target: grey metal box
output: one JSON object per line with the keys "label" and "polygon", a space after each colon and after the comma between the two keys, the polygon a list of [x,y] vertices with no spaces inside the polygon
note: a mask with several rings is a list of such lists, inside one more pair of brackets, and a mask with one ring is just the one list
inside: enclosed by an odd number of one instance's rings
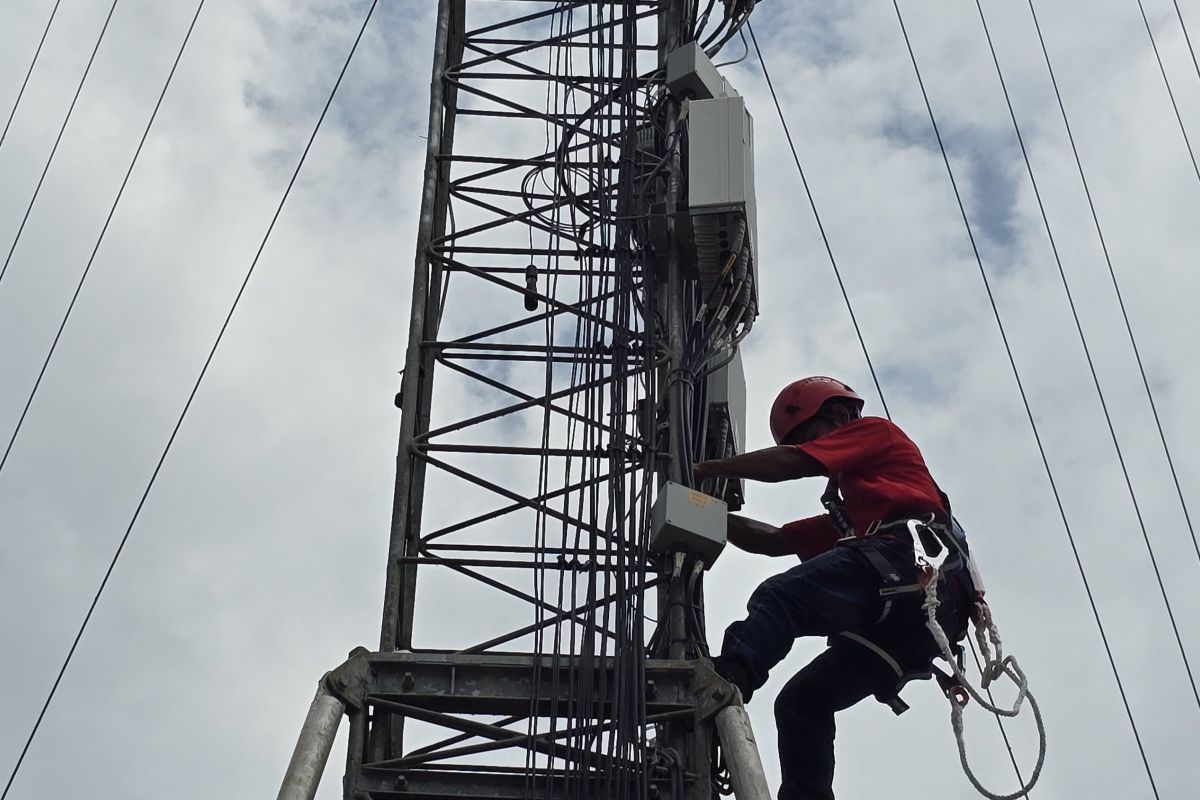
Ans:
{"label": "grey metal box", "polygon": [[744,99],[735,95],[705,100],[693,100],[686,105],[689,143],[689,205],[693,214],[706,211],[747,210],[754,200],[753,151],[753,121],[746,109]]}
{"label": "grey metal box", "polygon": [[687,103],[687,120],[689,143],[689,212],[694,234],[697,271],[701,279],[702,289],[707,292],[722,273],[728,253],[726,243],[744,227],[748,247],[745,253],[755,301],[761,294],[758,282],[757,224],[754,176],[753,121],[741,96],[732,95]]}
{"label": "grey metal box", "polygon": [[723,501],[673,482],[667,482],[660,490],[651,512],[651,549],[662,554],[678,550],[699,556],[707,565],[711,565],[724,549],[727,535],[727,507]]}
{"label": "grey metal box", "polygon": [[746,383],[740,350],[736,350],[727,364],[711,373],[708,378],[707,395],[709,406],[724,406],[731,424],[736,445],[736,452],[745,452],[746,412]]}
{"label": "grey metal box", "polygon": [[728,85],[697,41],[692,41],[681,46],[667,55],[666,63],[666,87],[678,99],[710,99],[730,92]]}

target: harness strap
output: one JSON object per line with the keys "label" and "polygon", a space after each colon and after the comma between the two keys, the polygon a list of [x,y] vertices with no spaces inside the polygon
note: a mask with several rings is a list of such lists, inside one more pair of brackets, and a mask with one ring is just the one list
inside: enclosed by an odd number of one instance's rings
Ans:
{"label": "harness strap", "polygon": [[898,571],[891,561],[884,556],[876,549],[872,547],[861,547],[861,552],[881,576],[886,584],[890,586],[899,583],[901,579]]}
{"label": "harness strap", "polygon": [[862,634],[850,631],[843,631],[836,636],[862,647],[888,667],[895,677],[895,684],[888,689],[875,693],[875,698],[881,703],[888,706],[897,716],[908,710],[909,706],[900,696],[900,692],[907,683],[913,680],[924,680],[932,675],[931,669],[924,668],[915,670],[910,669],[906,670],[892,654],[878,644]]}
{"label": "harness strap", "polygon": [[[876,694],[877,700],[890,707],[897,716],[909,708],[899,696],[900,691],[910,680],[936,677],[945,695],[965,703],[963,686],[952,675],[948,675],[931,663],[916,670],[906,670],[888,648],[873,640],[868,632],[844,631],[837,635],[862,647],[885,664],[896,677],[895,689]],[[839,543],[843,546],[855,547],[879,575],[881,582],[879,594],[884,601],[883,612],[874,625],[882,623],[892,609],[893,600],[906,595],[924,595],[930,588],[925,581],[902,583],[901,570],[875,546],[877,534],[908,525],[908,519],[889,522],[875,527],[868,536],[844,539]],[[945,548],[946,556],[932,580],[949,580],[964,574],[969,563],[963,548],[959,544],[949,526],[931,520],[922,526],[931,531],[939,546]],[[950,645],[957,656],[961,673],[963,653],[962,647],[955,643]]]}
{"label": "harness strap", "polygon": [[[874,547],[870,537],[855,538],[841,540],[840,545],[857,548],[879,575],[882,583],[879,593],[880,597],[887,599],[902,595],[924,592],[924,585],[918,582],[910,583],[901,583],[900,572],[894,563]],[[964,567],[965,561],[961,552],[955,551],[946,561],[942,568],[942,573],[947,576],[957,573]],[[887,526],[892,527],[896,523],[892,523]]]}
{"label": "harness strap", "polygon": [[845,503],[841,495],[839,483],[835,477],[830,477],[825,490],[820,499],[834,525],[844,538],[857,536],[856,529],[846,509]]}

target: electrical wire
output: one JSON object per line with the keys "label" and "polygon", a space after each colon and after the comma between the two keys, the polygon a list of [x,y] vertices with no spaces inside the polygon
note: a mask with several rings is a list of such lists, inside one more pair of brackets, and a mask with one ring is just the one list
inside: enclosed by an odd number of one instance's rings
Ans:
{"label": "electrical wire", "polygon": [[0,282],[4,278],[22,233],[39,194],[47,173],[52,163],[95,59],[97,53],[104,38],[119,0],[113,0],[74,95],[28,205],[0,272]]}
{"label": "electrical wire", "polygon": [[1175,489],[1197,558],[1200,561],[1200,546],[1166,436],[1155,399],[1134,333],[1102,227],[1065,106],[1033,2],[1029,0],[1030,11],[1061,116],[1097,235],[1138,368]]}
{"label": "electrical wire", "polygon": [[27,738],[0,798],[5,800],[86,629],[123,551],[196,395],[270,237],[344,77],[377,5],[379,0],[372,0],[365,17],[326,102],[279,202],[264,235],[220,329],[135,509],[131,519],[118,545],[46,699]]}
{"label": "electrical wire", "polygon": [[692,32],[692,40],[698,39],[702,36],[715,5],[715,0],[707,0],[705,10],[699,16]]}
{"label": "electrical wire", "polygon": [[27,85],[35,67],[52,24],[55,18],[61,0],[56,0],[42,34],[29,67],[25,75],[3,130],[0,134],[0,149],[2,147],[14,117],[23,97]]}
{"label": "electrical wire", "polygon": [[738,33],[742,41],[744,48],[743,53],[738,57],[730,61],[718,63],[714,65],[717,68],[732,66],[742,62],[749,56],[749,45],[743,31],[739,30]]}
{"label": "electrical wire", "polygon": [[[538,548],[532,572],[535,596],[543,602],[546,594],[545,550],[549,544],[548,517],[544,508],[539,507],[534,518],[534,541]],[[550,447],[551,405],[548,401],[543,410],[540,446],[542,451],[538,459],[537,488],[538,497],[550,494],[550,465],[547,453]],[[525,796],[535,796],[543,791],[549,792],[552,775],[548,757],[545,775],[540,775],[537,769],[537,753],[530,748],[526,753]],[[547,313],[544,320],[546,340],[548,344],[544,369],[544,394],[550,397],[553,392],[553,362],[551,344],[554,339],[555,315]],[[549,688],[552,697],[560,696],[560,671],[557,654],[561,651],[563,626],[561,622],[554,625],[552,645],[552,684]],[[558,82],[548,81],[546,93],[545,151],[550,152],[550,118],[558,98]],[[526,207],[532,210],[533,204],[529,196],[534,177],[540,179],[558,200],[558,186],[546,181],[542,170],[536,169],[527,175],[522,185]],[[534,681],[527,732],[531,736],[537,732],[536,710],[542,701],[541,681]],[[534,653],[540,655],[545,652],[544,612],[541,606],[534,606],[534,621],[539,625],[534,641]],[[551,17],[551,39],[557,39],[565,30],[572,13],[569,9]],[[558,230],[556,224],[559,206],[556,202],[552,211],[542,219],[547,223],[548,250],[552,249]],[[554,46],[548,54],[547,74],[558,74],[564,49]],[[568,605],[563,595],[567,581],[561,573],[558,577],[557,605],[560,609]],[[549,282],[547,294],[556,298],[559,277],[556,272]],[[572,621],[567,628],[572,640],[571,652],[575,652],[574,639],[578,626]],[[548,733],[553,741],[557,729],[558,718],[551,718]],[[534,250],[532,219],[527,229],[530,251]],[[544,789],[536,784],[540,776],[547,782]],[[564,550],[567,544],[565,534],[559,546]],[[573,590],[570,603],[576,600],[577,595]],[[573,694],[575,688],[573,683],[567,690]],[[569,511],[564,501],[564,512]]]}
{"label": "electrical wire", "polygon": [[932,107],[908,33],[898,1],[893,0],[894,8],[926,108],[974,255],[1005,349],[1066,534],[1113,674],[1140,754],[1155,797],[1159,795],[1113,654],[1085,571],[1045,449],[1043,445],[1007,335],[974,235]]}
{"label": "electrical wire", "polygon": [[[536,161],[553,160],[553,171],[535,165],[521,181],[529,250],[535,252],[534,233],[547,237],[544,290],[535,291],[558,306],[578,303],[590,312],[576,316],[572,342],[575,353],[609,353],[610,371],[598,357],[572,359],[567,382],[567,450],[596,454],[564,457],[562,474],[569,487],[577,470],[579,492],[552,492],[562,499],[560,550],[585,554],[565,570],[549,571],[541,554],[533,563],[534,595],[542,599],[555,591],[560,608],[582,599],[588,609],[584,625],[563,617],[554,624],[552,641],[543,627],[535,637],[535,653],[548,656],[552,675],[551,696],[565,698],[566,712],[549,717],[550,736],[566,725],[565,749],[580,755],[566,775],[551,769],[557,756],[550,752],[543,764],[532,751],[526,753],[526,793],[580,793],[592,775],[599,774],[613,797],[624,797],[635,782],[645,788],[645,775],[631,775],[622,764],[643,763],[645,728],[634,723],[645,718],[641,651],[643,618],[642,593],[629,578],[645,574],[645,555],[626,558],[637,545],[623,530],[644,534],[636,512],[645,502],[645,480],[653,473],[649,456],[643,465],[642,488],[630,501],[614,474],[626,472],[611,451],[624,449],[615,442],[604,442],[605,432],[629,430],[625,379],[606,383],[605,374],[628,375],[628,349],[617,345],[615,336],[632,326],[633,281],[613,287],[613,223],[630,228],[638,221],[624,209],[613,215],[613,169],[632,159],[633,132],[641,109],[630,100],[640,87],[634,50],[624,47],[620,66],[606,38],[622,13],[623,42],[636,41],[636,3],[627,2],[607,16],[612,4],[588,4],[585,21],[579,3],[562,4],[551,17],[551,43],[547,66],[545,155]],[[559,312],[541,315],[546,350],[542,391],[550,397],[560,377],[555,372]],[[542,496],[551,489],[551,406],[543,405],[537,493]],[[562,246],[578,247],[577,286],[562,281]],[[546,510],[540,508],[534,524],[535,545],[544,551],[550,544]],[[630,173],[622,168],[616,173],[628,188],[616,201],[627,204],[634,194]],[[560,671],[564,650],[590,668]],[[593,520],[584,542],[581,526],[564,523],[571,519]],[[588,46],[588,60],[571,58],[570,47]],[[612,683],[599,672],[608,660],[616,664]],[[611,658],[608,637],[597,639],[595,630],[615,631]],[[602,579],[604,595],[616,602],[595,605]],[[598,529],[615,532],[601,544]],[[541,184],[549,195],[531,196]],[[587,36],[586,42],[567,42],[576,35]],[[550,201],[537,210],[532,200]],[[596,727],[591,718],[609,720]],[[613,342],[604,341],[611,325]],[[546,616],[537,610],[535,624]],[[604,419],[612,424],[586,424]]]}
{"label": "electrical wire", "polygon": [[1189,32],[1177,0],[1172,0],[1183,32],[1190,56],[1194,66],[1198,79],[1200,79],[1200,61],[1197,61],[1197,57],[1193,47]]}
{"label": "electrical wire", "polygon": [[827,235],[816,205],[814,197],[808,182],[767,67],[751,24],[747,22],[746,27],[760,64],[790,148],[823,243],[852,323],[886,417],[891,420],[891,415],[884,398],[879,379],[865,343],[864,337]]}
{"label": "electrical wire", "polygon": [[1200,709],[1200,695],[1167,592],[1140,506],[1097,373],[1089,345],[1085,336],[1073,296],[1030,160],[1024,138],[1017,120],[982,8],[981,0],[976,0],[977,6],[1014,129],[1065,294],[1105,419],[1119,464],[1170,622],[1198,709]]}
{"label": "electrical wire", "polygon": [[3,454],[0,458],[0,473],[2,473],[20,431],[73,310],[126,187],[179,64],[206,0],[200,0],[148,121],[94,246],[51,345]]}
{"label": "electrical wire", "polygon": [[[1183,120],[1160,54],[1159,49],[1142,0],[1137,0],[1137,4],[1161,74],[1163,81],[1179,127],[1184,140],[1193,169],[1198,181],[1200,181],[1200,168],[1190,138]],[[1200,694],[1196,698],[1200,703]],[[1190,50],[1191,46],[1189,38],[1188,45]],[[1180,18],[1182,24],[1182,16]]]}

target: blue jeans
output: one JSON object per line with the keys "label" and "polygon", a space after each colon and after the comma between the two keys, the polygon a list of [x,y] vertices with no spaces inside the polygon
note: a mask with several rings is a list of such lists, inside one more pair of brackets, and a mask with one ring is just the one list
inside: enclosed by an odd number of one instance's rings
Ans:
{"label": "blue jeans", "polygon": [[[888,651],[906,671],[926,668],[938,650],[925,626],[920,593],[895,598],[884,620],[885,605],[878,592],[883,581],[878,571],[859,550],[872,546],[896,568],[903,583],[914,583],[918,577],[910,540],[882,535],[849,546],[843,545],[766,580],[753,592],[747,604],[748,617],[729,626],[723,639],[722,658],[736,659],[746,669],[753,690],[766,682],[769,671],[788,654],[796,638],[803,636],[832,636],[845,631],[859,632]],[[870,695],[893,696],[899,678],[880,658],[856,643],[836,638],[828,650],[793,677],[780,693],[775,705],[782,775],[779,800],[831,800],[834,763],[834,713],[849,707]],[[951,591],[942,591],[939,618],[953,642],[966,629],[964,608]]]}

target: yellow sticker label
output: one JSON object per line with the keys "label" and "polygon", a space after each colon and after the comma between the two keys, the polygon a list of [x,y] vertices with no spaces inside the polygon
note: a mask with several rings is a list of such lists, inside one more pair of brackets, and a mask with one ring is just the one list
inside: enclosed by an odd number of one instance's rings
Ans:
{"label": "yellow sticker label", "polygon": [[715,498],[694,490],[688,490],[689,501],[695,506],[699,508],[705,508],[719,501]]}

